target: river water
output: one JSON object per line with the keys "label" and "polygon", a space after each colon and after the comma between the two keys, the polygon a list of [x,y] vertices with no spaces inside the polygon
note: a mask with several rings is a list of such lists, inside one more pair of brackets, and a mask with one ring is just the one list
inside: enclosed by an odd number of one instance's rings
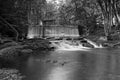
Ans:
{"label": "river water", "polygon": [[40,51],[34,52],[38,54],[37,55],[33,55],[29,57],[29,58],[22,62],[21,63],[18,68],[20,71],[25,77],[23,80],[120,80],[120,50],[118,49],[109,49],[105,48],[107,49],[92,49],[85,51],[71,51],[59,50],[47,52],[42,52]]}

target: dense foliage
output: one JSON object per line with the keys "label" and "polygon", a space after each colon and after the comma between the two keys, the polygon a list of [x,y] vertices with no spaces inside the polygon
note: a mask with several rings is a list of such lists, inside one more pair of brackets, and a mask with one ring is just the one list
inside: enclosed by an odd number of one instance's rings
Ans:
{"label": "dense foliage", "polygon": [[[3,36],[4,34],[10,36],[14,35],[12,36],[16,37],[16,41],[19,37],[25,37],[25,36],[27,33],[28,26],[32,25],[33,23],[33,25],[38,24],[39,20],[41,20],[43,17],[44,11],[43,7],[44,8],[46,1],[44,0],[0,0],[0,28],[2,29],[0,29]],[[11,33],[13,34],[10,34]]]}
{"label": "dense foliage", "polygon": [[28,27],[33,27],[37,25],[40,25],[40,22],[47,19],[54,19],[56,23],[54,24],[68,25],[72,24],[84,26],[86,32],[90,33],[94,33],[95,30],[98,29],[99,26],[103,27],[104,31],[106,36],[110,36],[110,33],[111,35],[113,29],[117,30],[119,29],[120,19],[120,1],[118,0],[59,0],[59,3],[54,0],[50,2],[49,2],[45,0],[0,0],[0,29],[2,34],[4,34],[8,33],[10,36],[14,34],[14,35],[16,38],[17,39],[26,35]]}

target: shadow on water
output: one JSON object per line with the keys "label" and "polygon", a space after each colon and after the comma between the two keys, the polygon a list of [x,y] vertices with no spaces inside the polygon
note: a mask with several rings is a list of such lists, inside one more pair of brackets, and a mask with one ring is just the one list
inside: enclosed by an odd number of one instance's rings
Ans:
{"label": "shadow on water", "polygon": [[[19,66],[15,67],[18,69],[19,69],[22,74],[26,76],[24,79],[25,80],[120,80],[120,53],[119,55],[120,50],[118,49],[93,49],[90,51],[64,51],[60,50],[56,51],[45,52],[35,51],[36,55],[32,55],[28,58],[25,60],[19,61]],[[38,54],[40,55],[37,55]]]}
{"label": "shadow on water", "polygon": [[4,56],[0,57],[0,68],[9,68],[13,69],[19,67],[22,63],[23,62],[28,61],[26,60],[30,57],[27,55],[23,55],[21,56]]}

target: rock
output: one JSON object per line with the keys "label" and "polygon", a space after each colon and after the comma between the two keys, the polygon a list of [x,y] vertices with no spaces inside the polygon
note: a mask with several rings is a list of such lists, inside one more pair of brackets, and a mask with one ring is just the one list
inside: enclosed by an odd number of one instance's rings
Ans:
{"label": "rock", "polygon": [[68,62],[62,62],[61,65],[63,66]]}
{"label": "rock", "polygon": [[48,63],[52,61],[51,60],[49,59],[44,62]]}
{"label": "rock", "polygon": [[18,43],[14,42],[9,42],[7,43],[3,43],[0,47],[0,49],[12,46],[15,46],[20,45]]}
{"label": "rock", "polygon": [[24,49],[20,51],[23,53],[32,53],[34,51],[31,49]]}
{"label": "rock", "polygon": [[49,43],[44,41],[35,41],[33,42],[23,43],[29,46],[29,48],[33,49],[34,50],[40,49],[43,50],[50,49]]}
{"label": "rock", "polygon": [[7,61],[12,60],[16,59],[20,52],[20,50],[24,48],[24,46],[13,46],[5,48],[4,48],[0,50],[0,54],[1,58],[5,59],[3,60],[9,60]]}
{"label": "rock", "polygon": [[120,48],[120,46],[117,46],[117,48]]}
{"label": "rock", "polygon": [[108,43],[104,43],[103,46],[106,47],[113,47],[112,44]]}
{"label": "rock", "polygon": [[87,41],[86,40],[82,40],[79,42],[83,43],[87,43]]}
{"label": "rock", "polygon": [[66,64],[63,63],[60,65],[64,66]]}
{"label": "rock", "polygon": [[88,43],[81,44],[85,47],[94,48],[94,46]]}
{"label": "rock", "polygon": [[21,80],[25,77],[21,76],[21,74],[17,71],[19,70],[11,69],[0,69],[0,80]]}
{"label": "rock", "polygon": [[107,37],[103,36],[102,36],[98,39],[101,41],[107,41]]}
{"label": "rock", "polygon": [[54,59],[53,63],[57,63],[59,61],[55,60]]}

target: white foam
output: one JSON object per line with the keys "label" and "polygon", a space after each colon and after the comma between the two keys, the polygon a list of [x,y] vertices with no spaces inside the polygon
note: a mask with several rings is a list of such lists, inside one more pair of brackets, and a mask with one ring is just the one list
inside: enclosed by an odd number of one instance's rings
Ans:
{"label": "white foam", "polygon": [[[88,51],[93,48],[83,46],[81,42],[80,44],[80,41],[76,42],[75,41],[71,42],[73,41],[61,40],[57,40],[55,41],[51,41],[51,42],[54,48],[55,46],[56,50],[63,50],[72,51],[79,50],[84,51]],[[91,44],[94,48],[102,48],[104,47],[100,44],[98,44],[88,39],[83,39],[87,41],[87,43]]]}
{"label": "white foam", "polygon": [[58,42],[54,41],[56,42],[52,42],[52,44],[55,48],[56,47],[57,50],[61,50],[74,51],[76,50],[87,51],[90,49],[92,48],[86,47],[85,47],[81,44],[80,43],[77,45],[73,45],[73,43],[69,41],[62,41]]}
{"label": "white foam", "polygon": [[88,39],[83,39],[85,40],[90,44],[94,46],[94,48],[105,48],[100,44],[98,44]]}

